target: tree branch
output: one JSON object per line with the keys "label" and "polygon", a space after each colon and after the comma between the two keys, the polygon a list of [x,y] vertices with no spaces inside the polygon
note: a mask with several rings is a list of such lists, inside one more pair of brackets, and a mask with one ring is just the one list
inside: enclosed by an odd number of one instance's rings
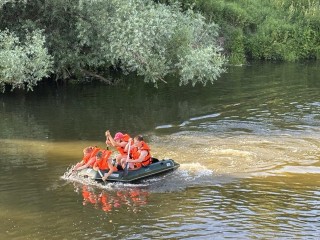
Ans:
{"label": "tree branch", "polygon": [[87,71],[89,70],[81,69],[81,71],[85,74],[96,78],[99,79],[99,80],[109,84],[112,85],[113,83],[112,81],[100,75],[93,72]]}

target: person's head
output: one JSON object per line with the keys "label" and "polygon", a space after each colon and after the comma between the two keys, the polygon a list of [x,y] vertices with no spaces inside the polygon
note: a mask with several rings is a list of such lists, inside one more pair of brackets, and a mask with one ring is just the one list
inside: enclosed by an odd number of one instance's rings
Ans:
{"label": "person's head", "polygon": [[138,135],[134,137],[134,144],[137,146],[139,146],[139,143],[143,141],[144,141],[144,140],[143,136],[139,135]]}
{"label": "person's head", "polygon": [[91,153],[93,151],[93,147],[89,146],[91,147],[86,147],[83,151],[84,156],[85,155]]}
{"label": "person's head", "polygon": [[98,161],[102,159],[102,153],[100,150],[96,155],[96,160],[98,160]]}
{"label": "person's head", "polygon": [[119,132],[117,132],[114,137],[114,140],[117,141],[121,141],[121,140],[123,137],[124,136],[123,133]]}

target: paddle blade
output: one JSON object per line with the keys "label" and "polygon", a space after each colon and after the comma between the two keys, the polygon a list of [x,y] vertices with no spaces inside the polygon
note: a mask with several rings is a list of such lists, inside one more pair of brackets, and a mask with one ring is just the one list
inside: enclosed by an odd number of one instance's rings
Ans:
{"label": "paddle blade", "polygon": [[126,165],[124,171],[124,176],[127,176],[128,175],[129,163],[126,163]]}

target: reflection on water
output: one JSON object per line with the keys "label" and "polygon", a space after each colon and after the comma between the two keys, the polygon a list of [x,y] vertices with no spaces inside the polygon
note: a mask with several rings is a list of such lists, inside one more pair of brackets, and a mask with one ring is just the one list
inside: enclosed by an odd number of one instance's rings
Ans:
{"label": "reflection on water", "polygon": [[124,189],[115,191],[98,190],[92,186],[84,185],[79,185],[75,184],[75,192],[81,192],[83,199],[82,205],[90,205],[95,208],[103,210],[105,212],[115,211],[116,209],[125,207],[127,211],[131,211],[136,213],[139,209],[139,206],[147,204],[147,200],[149,193],[138,188],[134,187],[128,189]]}
{"label": "reflection on water", "polygon": [[[267,64],[233,68],[212,86],[190,88],[185,86],[180,88],[173,82],[155,89],[149,85],[144,85],[134,80],[127,85],[114,87],[98,85],[72,86],[65,88],[51,88],[39,87],[40,91],[25,94],[21,93],[0,95],[0,218],[0,239],[164,239],[209,239],[213,237],[220,239],[228,238],[239,239],[317,239],[320,234],[320,169],[320,85],[318,64],[305,64],[279,65]],[[105,129],[128,132],[132,135],[143,134],[152,148],[153,155],[158,158],[171,158],[181,164],[179,169],[169,174],[148,179],[136,184],[122,184],[112,183],[105,185],[65,176],[70,167],[82,158],[82,149],[92,144],[104,148]]]}

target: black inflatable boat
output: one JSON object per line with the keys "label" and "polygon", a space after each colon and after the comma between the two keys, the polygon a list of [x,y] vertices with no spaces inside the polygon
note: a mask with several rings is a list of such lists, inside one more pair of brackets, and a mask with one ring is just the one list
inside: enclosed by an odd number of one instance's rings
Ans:
{"label": "black inflatable boat", "polygon": [[[164,159],[155,162],[145,167],[139,168],[141,169],[124,171],[125,170],[118,171],[111,174],[106,181],[117,182],[122,182],[129,183],[138,181],[147,178],[172,171],[178,168],[181,165],[170,159]],[[108,172],[106,171],[100,171],[100,173],[96,171],[91,168],[87,168],[82,170],[77,173],[78,175],[83,177],[92,179],[96,181],[102,182],[101,174]]]}

